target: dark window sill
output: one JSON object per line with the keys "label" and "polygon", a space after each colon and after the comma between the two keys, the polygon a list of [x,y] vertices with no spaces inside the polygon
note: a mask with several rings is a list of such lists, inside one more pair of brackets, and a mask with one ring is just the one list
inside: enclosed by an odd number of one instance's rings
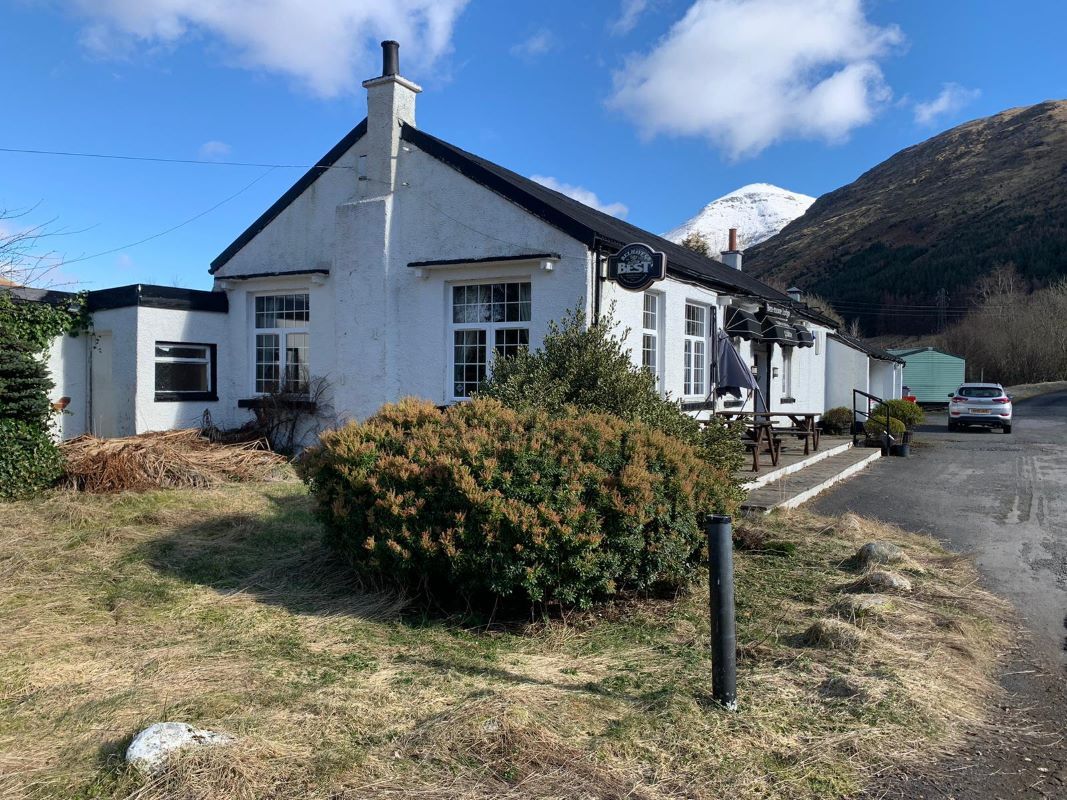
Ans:
{"label": "dark window sill", "polygon": [[789,397],[791,398],[780,398],[779,403],[782,404],[795,404],[797,399]]}
{"label": "dark window sill", "polygon": [[702,400],[700,401],[683,401],[681,404],[681,411],[689,411],[714,410],[715,405],[714,401],[706,400]]}
{"label": "dark window sill", "polygon": [[308,411],[314,411],[316,408],[316,403],[308,399],[299,397],[287,398],[256,397],[252,398],[239,399],[237,403],[238,407],[244,409],[261,409],[279,406]]}
{"label": "dark window sill", "polygon": [[154,396],[154,402],[185,402],[189,401],[202,402],[214,402],[218,401],[218,397],[216,393],[210,392],[156,392]]}
{"label": "dark window sill", "polygon": [[743,406],[746,402],[742,400],[733,400],[731,401],[724,401],[723,404],[724,408],[737,408]]}

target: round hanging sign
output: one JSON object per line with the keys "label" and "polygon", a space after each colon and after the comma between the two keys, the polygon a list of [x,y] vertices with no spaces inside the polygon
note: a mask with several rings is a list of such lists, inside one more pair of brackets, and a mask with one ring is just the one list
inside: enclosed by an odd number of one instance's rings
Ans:
{"label": "round hanging sign", "polygon": [[654,250],[644,243],[633,243],[625,246],[608,259],[608,279],[616,282],[623,288],[633,291],[642,291],[655,282],[664,279],[666,275],[666,257],[664,253]]}

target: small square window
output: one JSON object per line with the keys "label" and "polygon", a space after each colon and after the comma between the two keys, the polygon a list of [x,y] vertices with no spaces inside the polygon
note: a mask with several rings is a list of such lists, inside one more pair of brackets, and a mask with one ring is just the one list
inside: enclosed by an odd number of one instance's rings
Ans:
{"label": "small square window", "polygon": [[215,361],[216,345],[210,344],[156,342],[154,348],[154,380],[155,398],[157,402],[192,400],[217,400],[215,385],[216,366]]}

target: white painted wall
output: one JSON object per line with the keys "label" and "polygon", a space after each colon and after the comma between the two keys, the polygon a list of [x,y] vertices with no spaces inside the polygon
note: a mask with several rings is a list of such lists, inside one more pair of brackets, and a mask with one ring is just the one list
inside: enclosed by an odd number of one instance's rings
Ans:
{"label": "white painted wall", "polygon": [[182,311],[139,306],[136,310],[136,351],[135,362],[136,378],[132,384],[118,384],[128,390],[131,385],[135,386],[133,428],[123,428],[131,433],[136,433],[198,426],[204,409],[209,409],[217,425],[232,420],[236,402],[232,395],[219,394],[219,401],[194,401],[172,402],[155,400],[155,345],[156,341],[215,344],[219,362],[216,372],[221,376],[224,372],[223,364],[228,348],[226,314],[200,311]]}
{"label": "white painted wall", "polygon": [[60,336],[53,340],[46,355],[46,365],[54,385],[49,395],[50,403],[57,404],[63,396],[69,398],[69,403],[64,411],[55,413],[52,420],[52,433],[56,439],[68,439],[86,433],[88,429],[88,409],[89,397],[88,374],[88,336],[82,333],[77,336]]}
{"label": "white painted wall", "polygon": [[303,269],[328,269],[333,262],[335,229],[333,212],[337,206],[354,196],[358,162],[358,143],[337,161],[334,168],[327,170],[308,188],[225,264],[218,274],[235,275]]}
{"label": "white painted wall", "polygon": [[[559,318],[567,308],[587,308],[591,268],[586,246],[411,146],[400,154],[397,192],[341,203],[331,215],[335,225],[328,278],[301,275],[235,280],[229,263],[215,277],[230,296],[226,338],[232,343],[225,395],[236,399],[253,397],[251,297],[260,292],[309,291],[311,307],[309,367],[312,375],[325,376],[332,385],[333,416],[339,419],[367,417],[385,403],[410,394],[440,403],[451,402],[451,338],[449,334],[451,287],[457,283],[503,280],[530,280],[532,295],[531,346],[539,346],[551,320]],[[540,261],[452,267],[419,271],[406,266],[413,261],[484,258],[535,252],[553,252],[562,255],[551,271],[542,271]],[[257,240],[242,252],[241,273],[257,273],[281,266],[267,258],[261,264],[250,259],[262,250]],[[355,194],[355,175],[351,175],[351,194]]]}
{"label": "white painted wall", "polygon": [[842,406],[851,409],[853,402],[853,388],[870,393],[869,374],[869,356],[837,340],[827,338],[826,396],[825,401],[827,408]]}
{"label": "white painted wall", "polygon": [[896,363],[872,358],[869,365],[870,375],[870,393],[886,399],[894,399],[902,397],[900,379],[902,375],[902,367]]}

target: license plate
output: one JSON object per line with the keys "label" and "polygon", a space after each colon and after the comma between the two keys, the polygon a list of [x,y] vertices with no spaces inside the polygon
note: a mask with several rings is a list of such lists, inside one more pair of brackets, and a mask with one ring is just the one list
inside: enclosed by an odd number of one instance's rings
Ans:
{"label": "license plate", "polygon": [[980,408],[971,408],[968,413],[977,414],[986,414],[990,413],[990,409]]}

